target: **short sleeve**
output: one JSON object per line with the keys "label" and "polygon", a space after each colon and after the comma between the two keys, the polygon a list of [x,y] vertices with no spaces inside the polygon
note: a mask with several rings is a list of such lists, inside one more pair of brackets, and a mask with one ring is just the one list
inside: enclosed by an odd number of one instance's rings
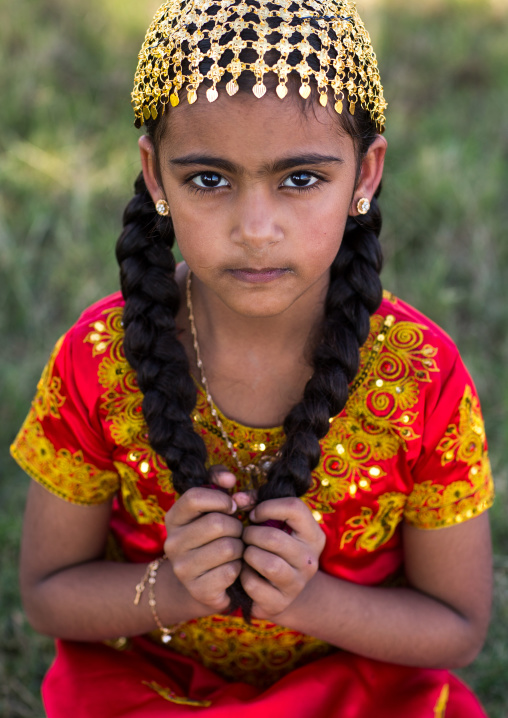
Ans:
{"label": "short sleeve", "polygon": [[[119,488],[119,478],[96,410],[98,395],[95,365],[86,351],[78,330],[74,327],[58,341],[38,383],[36,394],[27,417],[11,447],[11,454],[21,467],[35,480],[53,493],[70,502],[85,505],[99,504],[108,500]],[[89,381],[82,381],[83,386],[78,386],[76,375],[88,376]]]}
{"label": "short sleeve", "polygon": [[494,492],[483,419],[477,394],[471,379],[458,354],[426,419],[421,454],[413,469],[414,485],[406,503],[404,518],[409,524],[422,529],[433,529],[456,524],[477,516],[492,505]]}

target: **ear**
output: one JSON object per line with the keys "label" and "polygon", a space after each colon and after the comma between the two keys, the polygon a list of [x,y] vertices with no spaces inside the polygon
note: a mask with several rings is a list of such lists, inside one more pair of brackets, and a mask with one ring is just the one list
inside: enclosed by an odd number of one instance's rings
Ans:
{"label": "ear", "polygon": [[371,201],[381,181],[382,176],[387,145],[386,139],[379,134],[371,144],[365,156],[362,161],[359,179],[355,190],[349,212],[352,217],[358,215],[357,204],[360,199],[365,198]]}
{"label": "ear", "polygon": [[165,199],[165,195],[163,190],[159,183],[154,146],[150,137],[144,135],[139,138],[138,143],[143,174],[146,186],[155,205],[159,199]]}

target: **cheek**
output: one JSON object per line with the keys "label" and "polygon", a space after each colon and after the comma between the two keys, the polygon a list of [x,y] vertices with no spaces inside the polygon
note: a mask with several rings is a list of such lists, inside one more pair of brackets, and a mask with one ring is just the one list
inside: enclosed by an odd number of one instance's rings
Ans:
{"label": "cheek", "polygon": [[209,218],[204,219],[197,211],[187,211],[177,207],[173,215],[173,224],[177,243],[184,259],[197,258],[199,263],[199,258],[210,256],[213,247],[217,244],[214,239],[217,234],[217,222]]}
{"label": "cheek", "polygon": [[338,212],[336,208],[328,211],[317,212],[298,225],[297,231],[302,239],[303,248],[307,254],[310,265],[326,263],[331,264],[340,248],[348,215],[342,208]]}

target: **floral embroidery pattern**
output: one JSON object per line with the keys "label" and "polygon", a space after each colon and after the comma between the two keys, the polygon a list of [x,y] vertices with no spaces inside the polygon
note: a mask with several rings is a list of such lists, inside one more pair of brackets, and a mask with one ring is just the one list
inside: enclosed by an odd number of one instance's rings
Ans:
{"label": "floral embroidery pattern", "polygon": [[[254,428],[242,426],[224,416],[217,407],[216,407],[226,432],[231,439],[241,461],[246,465],[259,459],[260,455],[267,455],[274,456],[284,441],[284,433],[282,427],[266,429]],[[248,477],[243,475],[232,461],[230,453],[219,430],[213,421],[203,389],[198,386],[197,401],[193,416],[196,431],[200,433],[207,447],[209,465],[225,464],[238,477],[238,485],[241,490],[249,488]]]}
{"label": "floral embroidery pattern", "polygon": [[379,509],[376,514],[370,507],[363,507],[360,515],[346,521],[347,529],[341,539],[340,547],[344,548],[346,544],[357,538],[355,546],[357,550],[375,551],[380,546],[390,540],[400,522],[407,497],[401,493],[393,492],[381,495],[378,500]]}
{"label": "floral embroidery pattern", "polygon": [[103,358],[98,369],[98,377],[100,384],[107,390],[102,396],[103,407],[106,411],[106,419],[111,422],[111,433],[114,440],[121,446],[130,446],[141,444],[149,449],[141,406],[142,396],[137,387],[135,372],[130,367],[124,355],[123,346],[122,308],[117,307],[103,313],[104,319],[91,324],[92,331],[85,337],[85,342],[91,343],[93,356],[103,354],[109,349],[108,355]]}
{"label": "floral embroidery pattern", "polygon": [[53,493],[67,500],[71,497],[74,503],[86,505],[104,503],[117,491],[119,480],[115,472],[101,470],[94,466],[85,462],[82,451],[72,453],[66,449],[56,450],[52,443],[47,439],[40,422],[30,414],[16,443],[11,449],[13,455],[25,471]]}
{"label": "floral embroidery pattern", "polygon": [[467,386],[459,407],[459,422],[458,426],[451,424],[447,429],[443,438],[436,449],[443,454],[441,460],[443,466],[453,461],[462,461],[471,466],[481,461],[484,453],[485,439],[485,431],[478,400],[473,396],[471,387]]}
{"label": "floral embroidery pattern", "polygon": [[471,387],[467,385],[458,409],[459,419],[458,425],[450,423],[436,450],[441,454],[441,462],[443,466],[456,462],[461,462],[469,466],[468,480],[457,480],[446,486],[427,481],[416,484],[407,502],[405,517],[408,522],[423,528],[435,528],[461,522],[482,512],[491,506],[493,501],[493,488],[489,462],[485,448],[485,435],[483,422],[478,401],[473,395]]}
{"label": "floral embroidery pattern", "polygon": [[173,635],[171,646],[177,652],[195,659],[230,680],[239,680],[263,687],[270,685],[295,668],[335,651],[329,644],[314,638],[263,620],[253,619],[251,625],[247,626],[242,618],[218,615],[193,620],[184,624],[178,632]]}
{"label": "floral embroidery pattern", "polygon": [[305,499],[312,509],[322,514],[333,512],[331,504],[341,501],[349,494],[354,496],[358,490],[370,491],[373,483],[382,479],[387,475],[380,462],[386,462],[396,456],[400,450],[407,451],[408,442],[419,438],[413,427],[419,414],[411,408],[416,406],[420,394],[419,384],[431,382],[431,373],[439,372],[435,359],[437,349],[424,342],[423,327],[407,322],[394,323],[394,319],[390,314],[379,329],[376,339],[377,344],[372,347],[369,372],[361,371],[343,413],[333,421],[330,431],[322,442],[323,461],[318,472],[314,472],[313,483]]}
{"label": "floral embroidery pattern", "polygon": [[53,375],[54,364],[63,342],[64,337],[61,337],[56,344],[54,349],[38,383],[37,390],[32,406],[37,417],[41,422],[47,415],[57,419],[61,417],[59,409],[64,405],[65,398],[61,393],[62,382],[60,378]]}
{"label": "floral embroidery pattern", "polygon": [[[113,440],[119,445],[129,449],[128,461],[137,466],[141,475],[147,478],[156,475],[160,489],[169,495],[174,493],[171,481],[171,475],[163,459],[153,450],[148,441],[147,428],[142,411],[142,396],[137,385],[135,372],[127,362],[123,349],[122,307],[115,307],[103,313],[103,319],[93,323],[85,341],[92,344],[93,356],[106,354],[98,367],[98,381],[106,391],[101,397]],[[119,462],[117,466],[122,479],[122,494],[125,507],[139,523],[163,523],[165,513],[159,504],[154,494],[144,498],[137,484],[140,476],[129,466]]]}
{"label": "floral embroidery pattern", "polygon": [[123,502],[126,509],[136,520],[140,524],[164,523],[165,512],[161,508],[155,495],[150,495],[143,499],[142,495],[138,487],[139,476],[132,468],[120,462],[114,462],[121,479],[120,483]]}

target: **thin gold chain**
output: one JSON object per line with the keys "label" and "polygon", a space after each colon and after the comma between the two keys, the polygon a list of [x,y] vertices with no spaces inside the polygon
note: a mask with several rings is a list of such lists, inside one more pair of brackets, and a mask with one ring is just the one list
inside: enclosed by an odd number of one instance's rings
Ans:
{"label": "thin gold chain", "polygon": [[198,341],[192,302],[191,289],[191,280],[192,274],[189,270],[186,281],[186,299],[193,342],[197,365],[200,373],[201,382],[205,390],[206,399],[210,409],[212,416],[231,455],[239,470],[248,473],[252,484],[251,488],[257,488],[259,484],[260,479],[264,477],[269,467],[278,456],[272,457],[265,455],[260,457],[259,464],[251,464],[245,465],[241,460],[232,442],[225,429],[221,419],[214,404],[209,388],[208,381],[205,374]]}

